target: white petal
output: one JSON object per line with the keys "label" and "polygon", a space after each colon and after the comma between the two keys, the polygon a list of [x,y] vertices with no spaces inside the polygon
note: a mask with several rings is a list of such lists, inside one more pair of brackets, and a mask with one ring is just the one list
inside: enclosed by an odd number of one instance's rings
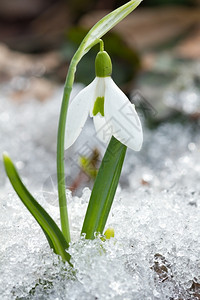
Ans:
{"label": "white petal", "polygon": [[66,124],[65,143],[65,149],[69,148],[75,141],[78,137],[87,119],[89,112],[90,107],[94,94],[97,81],[96,77],[89,85],[82,90],[78,94],[72,101],[69,106],[67,116]]}
{"label": "white petal", "polygon": [[106,88],[105,89],[105,99],[104,110],[105,118],[112,128],[112,135],[128,147],[138,152],[141,148],[143,140],[143,135],[142,130],[141,123],[133,105],[122,91],[121,91],[110,77],[106,77],[105,84]]}
{"label": "white petal", "polygon": [[101,141],[105,143],[107,143],[110,139],[112,135],[112,128],[110,128],[109,124],[106,122],[105,117],[101,116],[99,112],[97,115],[93,117],[94,124],[96,131],[96,137]]}

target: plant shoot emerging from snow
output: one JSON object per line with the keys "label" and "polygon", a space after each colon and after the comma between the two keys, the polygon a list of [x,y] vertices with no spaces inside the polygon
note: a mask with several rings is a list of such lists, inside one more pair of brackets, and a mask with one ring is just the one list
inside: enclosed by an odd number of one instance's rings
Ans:
{"label": "plant shoot emerging from snow", "polygon": [[[7,174],[13,187],[21,200],[41,227],[45,235],[50,246],[56,254],[60,255],[64,261],[70,262],[70,256],[67,252],[71,239],[69,226],[66,196],[64,154],[65,149],[70,147],[75,141],[79,135],[84,125],[89,114],[93,119],[98,138],[105,142],[110,141],[96,178],[85,217],[81,233],[84,233],[86,238],[94,239],[96,233],[102,234],[110,211],[118,183],[127,147],[139,152],[143,139],[141,124],[133,104],[131,104],[126,96],[116,85],[111,77],[112,69],[112,65],[110,57],[103,49],[103,43],[100,38],[135,9],[139,5],[142,0],[132,0],[107,15],[94,25],[85,37],[75,54],[70,64],[65,84],[58,129],[57,148],[57,171],[59,206],[60,210],[61,230],[54,221],[39,203],[34,198],[24,185],[14,165],[8,155],[4,153],[4,163]],[[96,76],[92,83],[82,90],[71,103],[68,111],[68,106],[75,75],[76,67],[83,56],[97,43],[100,43],[100,51],[97,55],[95,64]],[[109,238],[114,236],[114,231],[110,229],[105,232],[105,237]]]}

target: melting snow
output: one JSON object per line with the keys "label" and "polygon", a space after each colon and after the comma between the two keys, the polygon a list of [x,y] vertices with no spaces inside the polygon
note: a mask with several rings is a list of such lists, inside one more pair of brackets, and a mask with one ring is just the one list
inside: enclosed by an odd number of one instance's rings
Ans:
{"label": "melting snow", "polygon": [[[193,125],[176,123],[172,124],[166,123],[151,131],[144,127],[144,146],[140,153],[128,151],[121,180],[106,227],[111,226],[115,228],[115,237],[103,243],[98,237],[92,242],[79,237],[84,215],[90,195],[90,189],[86,187],[79,198],[67,191],[72,238],[72,243],[69,250],[71,254],[75,272],[59,261],[58,257],[52,253],[40,228],[12,190],[3,170],[2,161],[0,167],[0,235],[1,239],[0,256],[0,294],[2,300],[19,299],[77,300],[114,299],[156,300],[173,299],[200,299],[200,147],[199,130]],[[40,103],[33,100],[26,103],[15,104],[2,96],[0,108],[1,153],[6,150],[15,162],[29,189],[59,224],[59,217],[56,190],[52,189],[50,193],[44,193],[44,182],[50,177],[55,178],[56,131],[62,90],[58,90],[49,102]],[[89,145],[103,147],[95,141],[93,128],[88,121],[88,127],[68,156],[79,149],[92,133],[93,139],[89,138]],[[72,177],[74,165],[70,167]]]}

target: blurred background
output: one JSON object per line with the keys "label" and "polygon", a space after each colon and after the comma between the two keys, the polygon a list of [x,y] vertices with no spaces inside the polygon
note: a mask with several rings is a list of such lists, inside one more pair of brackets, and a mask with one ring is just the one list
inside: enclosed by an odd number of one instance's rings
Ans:
{"label": "blurred background", "polygon": [[[97,20],[110,11],[127,2],[118,0],[88,0],[84,1],[78,0],[9,0],[0,0],[0,82],[4,82],[15,76],[36,77],[32,92],[36,92],[36,98],[43,100],[50,94],[45,91],[45,86],[49,90],[48,80],[63,83],[67,72],[67,65],[85,34]],[[128,92],[129,92],[137,73],[143,71],[149,71],[155,68],[155,63],[159,63],[160,68],[165,68],[165,75],[173,69],[175,60],[199,60],[200,56],[200,0],[144,0],[132,14],[105,36],[106,49],[109,51],[115,62],[114,73],[115,80]],[[76,80],[86,84],[94,77],[94,70],[93,65],[87,62],[93,62],[97,47],[84,59],[78,70]],[[166,54],[161,60],[160,53]],[[38,78],[46,79],[39,82]],[[18,96],[23,96],[23,90]],[[39,85],[37,90],[36,81]]]}
{"label": "blurred background", "polygon": [[[144,142],[140,153],[128,149],[109,224],[115,228],[116,240],[103,248],[96,248],[97,244],[84,244],[82,239],[77,243],[72,243],[71,252],[78,276],[66,268],[59,267],[58,260],[46,252],[46,242],[40,234],[27,210],[17,198],[6,176],[2,160],[2,152],[7,151],[15,164],[24,183],[33,195],[59,224],[56,164],[56,144],[58,121],[65,78],[70,60],[87,32],[95,22],[112,10],[127,2],[120,0],[0,0],[0,213],[1,259],[0,272],[2,276],[0,288],[1,299],[86,299],[200,299],[199,249],[200,233],[199,213],[200,203],[200,21],[200,0],[143,0],[142,4],[104,37],[105,47],[113,61],[113,79],[135,104],[143,126]],[[83,215],[86,208],[92,186],[106,146],[101,144],[96,135],[92,120],[89,118],[79,138],[65,153],[66,173],[66,187],[81,198],[71,197],[71,192],[67,190],[67,196],[73,241],[78,241]],[[78,66],[72,97],[94,78],[94,59],[98,50],[97,46],[89,51]],[[100,283],[106,286],[102,290]]]}
{"label": "blurred background", "polygon": [[[0,149],[10,151],[14,159],[18,159],[18,167],[28,175],[26,165],[29,166],[29,160],[38,161],[33,163],[33,172],[43,172],[40,166],[41,160],[46,161],[46,165],[50,166],[49,161],[55,160],[57,123],[63,86],[70,60],[87,31],[102,17],[112,10],[128,2],[117,0],[28,0],[0,0],[0,90],[1,101],[0,120],[1,142]],[[195,128],[199,128],[200,118],[200,0],[143,0],[139,7],[104,37],[105,48],[113,59],[113,78],[134,103],[146,127],[153,129],[165,122],[174,122],[194,124]],[[99,46],[95,46],[83,59],[78,67],[75,80],[79,83],[86,85],[95,77],[94,60]],[[95,168],[94,154],[99,152],[95,143],[91,147],[90,156]],[[79,174],[74,183],[75,187],[79,184]],[[56,98],[54,105],[49,99]],[[55,171],[47,170],[48,175]],[[31,103],[28,109],[25,103]],[[48,157],[49,151],[53,155]]]}

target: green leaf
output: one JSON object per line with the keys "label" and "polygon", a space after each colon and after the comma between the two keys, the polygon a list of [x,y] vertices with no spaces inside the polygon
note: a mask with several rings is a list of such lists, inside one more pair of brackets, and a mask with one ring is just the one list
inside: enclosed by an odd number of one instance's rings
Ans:
{"label": "green leaf", "polygon": [[60,255],[64,261],[70,261],[70,255],[65,251],[69,246],[64,237],[61,231],[54,221],[50,216],[43,208],[34,198],[27,189],[22,182],[16,169],[13,163],[7,154],[4,154],[3,157],[4,164],[7,175],[14,189],[23,203],[27,208],[36,220],[41,227],[48,241],[50,246],[56,254]]}
{"label": "green leaf", "polygon": [[126,152],[127,147],[121,143],[116,139],[112,137],[105,154],[100,168],[96,179],[94,185],[88,206],[82,230],[82,233],[86,233],[86,238],[90,239],[94,239],[94,233],[97,232],[102,234],[109,214],[114,197],[120,176],[122,167]]}

